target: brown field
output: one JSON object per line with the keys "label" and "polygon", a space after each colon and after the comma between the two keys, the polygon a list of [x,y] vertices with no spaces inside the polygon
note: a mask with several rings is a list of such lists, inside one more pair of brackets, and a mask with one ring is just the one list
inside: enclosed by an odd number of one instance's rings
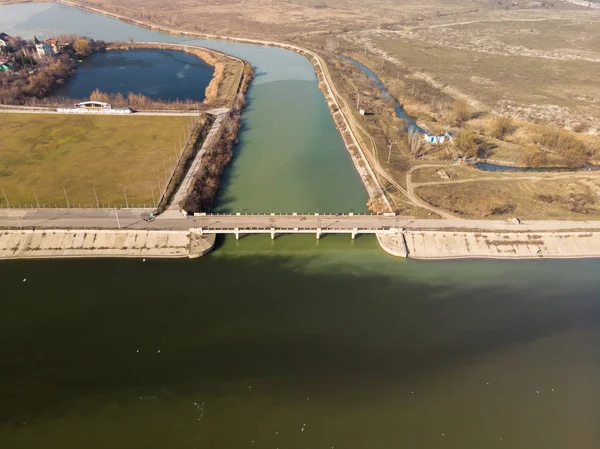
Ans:
{"label": "brown field", "polygon": [[[65,188],[71,205],[95,205],[94,186],[97,193],[99,203],[105,205],[125,205],[125,189],[129,204],[153,204],[153,192],[156,200],[175,161],[176,142],[190,123],[191,117],[118,116],[39,114],[14,114],[2,113],[2,135],[0,139],[0,186],[6,194],[11,205],[36,205],[35,194],[40,204],[66,206]],[[1,207],[6,207],[4,196],[0,190]]]}
{"label": "brown field", "polygon": [[600,214],[600,179],[596,176],[569,176],[559,175],[541,176],[537,179],[522,180],[526,175],[512,175],[512,179],[494,180],[490,178],[486,181],[474,181],[421,186],[416,189],[417,194],[431,205],[447,210],[463,218],[482,219],[507,219],[513,217],[524,219],[565,219],[576,220],[597,219]]}

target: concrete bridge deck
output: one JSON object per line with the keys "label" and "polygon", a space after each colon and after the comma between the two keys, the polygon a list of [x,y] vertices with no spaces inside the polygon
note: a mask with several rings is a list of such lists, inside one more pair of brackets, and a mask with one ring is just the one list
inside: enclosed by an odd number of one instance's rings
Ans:
{"label": "concrete bridge deck", "polygon": [[117,228],[142,229],[188,230],[194,228],[208,233],[231,232],[237,228],[241,231],[264,230],[270,233],[271,227],[281,231],[298,229],[313,233],[319,228],[326,232],[350,233],[355,229],[370,233],[377,233],[395,228],[419,230],[425,229],[438,230],[476,230],[521,232],[528,231],[547,231],[600,230],[600,221],[568,221],[524,220],[519,224],[505,220],[420,219],[412,217],[365,214],[345,215],[327,214],[212,214],[183,217],[180,213],[162,215],[152,222],[143,221],[153,210],[147,209],[0,209],[0,228],[92,228],[113,229]]}

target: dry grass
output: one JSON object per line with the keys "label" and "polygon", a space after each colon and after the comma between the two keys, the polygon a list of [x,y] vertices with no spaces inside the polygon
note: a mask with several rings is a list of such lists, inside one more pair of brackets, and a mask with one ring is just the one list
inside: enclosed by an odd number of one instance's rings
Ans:
{"label": "dry grass", "polygon": [[418,187],[416,191],[419,196],[432,205],[445,209],[465,218],[507,219],[515,216],[524,219],[568,219],[572,220],[597,219],[600,214],[600,180],[576,178],[565,179],[530,181],[486,181],[426,186]]}
{"label": "dry grass", "polygon": [[94,185],[101,204],[125,204],[124,187],[130,204],[152,204],[152,191],[158,200],[158,184],[164,187],[165,175],[175,158],[175,144],[189,122],[191,117],[105,116],[82,116],[39,114],[2,114],[2,135],[0,139],[0,187],[4,189],[11,203],[35,205],[34,188],[40,203],[67,205],[63,189],[65,186],[71,204],[95,204]]}

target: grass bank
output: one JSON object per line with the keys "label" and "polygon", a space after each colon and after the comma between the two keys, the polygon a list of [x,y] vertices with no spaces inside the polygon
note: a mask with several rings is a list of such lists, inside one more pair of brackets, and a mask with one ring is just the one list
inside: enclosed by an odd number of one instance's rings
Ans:
{"label": "grass bank", "polygon": [[86,115],[81,116],[50,114],[7,114],[2,114],[2,135],[0,139],[0,188],[4,189],[11,205],[25,205],[34,206],[38,203],[49,205],[66,205],[65,189],[71,205],[78,204],[96,206],[96,194],[101,205],[126,205],[125,194],[129,204],[153,204],[153,195],[156,201],[175,162],[176,142],[190,124],[191,117],[113,116]]}

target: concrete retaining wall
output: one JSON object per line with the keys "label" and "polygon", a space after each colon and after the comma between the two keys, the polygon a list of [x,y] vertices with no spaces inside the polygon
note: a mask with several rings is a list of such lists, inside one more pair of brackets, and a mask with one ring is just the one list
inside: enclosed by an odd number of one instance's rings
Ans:
{"label": "concrete retaining wall", "polygon": [[600,257],[600,232],[468,232],[424,231],[405,231],[404,234],[409,258],[424,259],[483,258],[514,259],[543,258],[579,258]]}
{"label": "concrete retaining wall", "polygon": [[109,257],[186,258],[193,258],[201,256],[211,250],[214,244],[214,236],[206,236],[200,237],[187,231],[111,230],[6,230],[0,232],[0,259],[46,258]]}

